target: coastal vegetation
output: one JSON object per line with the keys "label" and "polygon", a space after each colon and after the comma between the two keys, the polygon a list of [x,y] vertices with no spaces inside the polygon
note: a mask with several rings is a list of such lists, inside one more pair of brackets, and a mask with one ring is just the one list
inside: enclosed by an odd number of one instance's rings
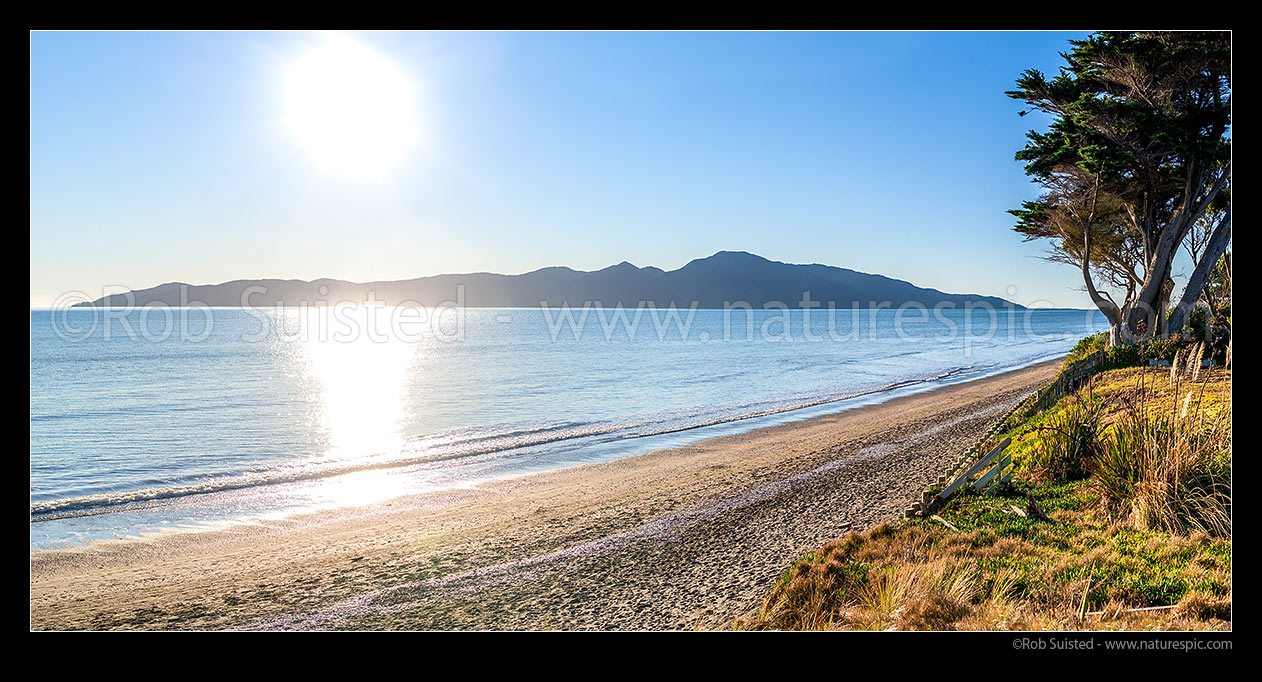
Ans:
{"label": "coastal vegetation", "polygon": [[[1050,259],[1079,267],[1087,293],[1110,323],[1110,346],[1181,332],[1229,245],[1231,225],[1230,194],[1231,154],[1231,44],[1228,32],[1102,32],[1072,43],[1059,74],[1049,78],[1034,68],[1024,72],[1008,95],[1030,107],[1020,113],[1041,112],[1051,118],[1047,131],[1032,130],[1016,158],[1025,163],[1025,172],[1043,188],[1042,196],[1010,212],[1018,219],[1014,229],[1029,239],[1047,240],[1051,245]],[[1194,266],[1181,297],[1173,299],[1172,264],[1182,244],[1192,255]]]}
{"label": "coastal vegetation", "polygon": [[[789,566],[757,611],[735,622],[737,629],[1230,629],[1231,610],[1231,411],[1229,370],[1202,366],[1203,347],[1177,350],[1171,366],[1140,365],[1107,370],[1047,409],[1018,421],[995,439],[1009,437],[1016,473],[1010,483],[956,497],[934,515],[888,523],[835,540]],[[1079,346],[1099,345],[1096,338]]]}

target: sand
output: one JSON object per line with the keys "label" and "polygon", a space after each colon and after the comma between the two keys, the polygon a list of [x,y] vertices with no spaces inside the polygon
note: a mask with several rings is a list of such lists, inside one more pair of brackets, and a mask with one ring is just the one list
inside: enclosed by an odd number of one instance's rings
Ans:
{"label": "sand", "polygon": [[32,629],[700,629],[725,627],[733,618],[758,607],[764,594],[792,561],[840,535],[893,519],[1003,412],[1055,374],[1058,361],[993,377],[938,389],[832,415],[701,441],[687,446],[485,484],[476,488],[402,498],[365,508],[339,510],[217,531],[176,533],[145,540],[101,542],[85,548],[31,553],[31,625]]}

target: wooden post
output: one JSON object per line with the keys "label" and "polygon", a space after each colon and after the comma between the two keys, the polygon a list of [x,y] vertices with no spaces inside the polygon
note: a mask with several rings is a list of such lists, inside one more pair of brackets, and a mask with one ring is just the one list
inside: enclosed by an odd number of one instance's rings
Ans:
{"label": "wooden post", "polygon": [[944,500],[949,499],[957,490],[994,461],[1011,442],[1011,438],[1005,438],[999,445],[984,456],[965,472],[961,474],[949,485],[937,495],[937,499]]}

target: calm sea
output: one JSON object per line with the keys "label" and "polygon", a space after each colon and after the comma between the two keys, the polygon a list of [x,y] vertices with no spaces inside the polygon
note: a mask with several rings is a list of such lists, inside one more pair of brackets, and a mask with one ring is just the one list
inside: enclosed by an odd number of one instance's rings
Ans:
{"label": "calm sea", "polygon": [[1073,310],[1003,311],[638,311],[507,309],[415,311],[376,308],[251,310],[223,309],[162,311],[36,310],[31,311],[30,480],[32,548],[44,548],[179,529],[195,529],[322,508],[369,504],[403,494],[468,486],[483,480],[614,458],[862,405],[951,383],[976,379],[1062,355],[1082,336],[1106,328],[1098,312]]}

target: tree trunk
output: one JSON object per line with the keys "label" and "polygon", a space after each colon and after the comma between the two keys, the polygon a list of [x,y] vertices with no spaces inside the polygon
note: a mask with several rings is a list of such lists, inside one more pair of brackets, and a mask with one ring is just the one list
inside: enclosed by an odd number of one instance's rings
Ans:
{"label": "tree trunk", "polygon": [[1123,335],[1128,342],[1141,341],[1151,337],[1157,332],[1159,316],[1164,314],[1161,305],[1162,294],[1166,279],[1170,274],[1173,258],[1188,229],[1200,219],[1230,176],[1229,166],[1214,182],[1195,204],[1193,198],[1199,196],[1204,183],[1204,176],[1190,168],[1184,193],[1183,206],[1160,232],[1153,245],[1145,280],[1125,320]]}
{"label": "tree trunk", "polygon": [[1157,306],[1156,325],[1154,335],[1161,337],[1167,336],[1167,316],[1166,311],[1169,309],[1171,296],[1174,288],[1174,280],[1169,276],[1167,276],[1161,291],[1161,297]]}
{"label": "tree trunk", "polygon": [[1158,244],[1151,268],[1146,272],[1147,277],[1140,289],[1125,318],[1123,337],[1127,342],[1143,341],[1156,335],[1159,329],[1163,294],[1166,282],[1170,275],[1174,252],[1178,244],[1171,239],[1162,239]]}
{"label": "tree trunk", "polygon": [[1187,318],[1201,294],[1215,265],[1225,252],[1230,241],[1231,227],[1230,209],[1226,216],[1215,229],[1208,242],[1204,254],[1191,275],[1179,302],[1171,313],[1169,328],[1170,333],[1181,332],[1186,325]]}
{"label": "tree trunk", "polygon": [[1094,282],[1090,272],[1090,264],[1091,242],[1093,225],[1099,193],[1100,179],[1098,174],[1095,179],[1095,185],[1092,198],[1090,211],[1083,227],[1083,250],[1080,262],[1081,272],[1087,292],[1093,302],[1106,318],[1110,326],[1110,346],[1121,345],[1118,341],[1122,336],[1119,329],[1124,318],[1122,312],[1112,300],[1100,292]]}

